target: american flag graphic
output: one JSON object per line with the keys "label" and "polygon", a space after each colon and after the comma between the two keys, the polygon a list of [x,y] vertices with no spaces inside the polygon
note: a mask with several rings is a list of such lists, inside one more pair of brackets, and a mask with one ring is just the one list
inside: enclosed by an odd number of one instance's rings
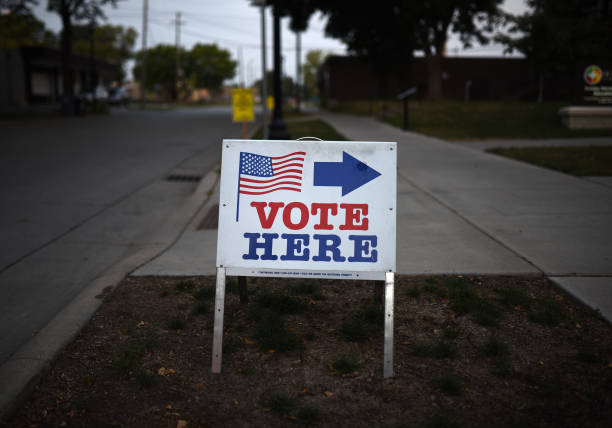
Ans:
{"label": "american flag graphic", "polygon": [[240,152],[240,157],[236,220],[238,222],[239,214],[239,204],[240,194],[253,195],[261,195],[273,192],[279,190],[286,190],[300,192],[301,190],[303,165],[306,153],[300,151],[281,156],[271,157],[245,152]]}

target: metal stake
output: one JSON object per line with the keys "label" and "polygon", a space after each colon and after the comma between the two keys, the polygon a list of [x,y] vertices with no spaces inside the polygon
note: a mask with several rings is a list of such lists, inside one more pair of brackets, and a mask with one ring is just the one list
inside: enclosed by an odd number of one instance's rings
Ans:
{"label": "metal stake", "polygon": [[384,378],[389,378],[394,376],[394,305],[394,272],[386,272],[385,285],[385,298],[384,310],[385,314],[384,331],[384,361],[383,372]]}
{"label": "metal stake", "polygon": [[222,357],[223,325],[225,291],[226,270],[222,267],[217,267],[216,286],[215,307],[214,324],[213,343],[212,366],[212,373],[221,373]]}

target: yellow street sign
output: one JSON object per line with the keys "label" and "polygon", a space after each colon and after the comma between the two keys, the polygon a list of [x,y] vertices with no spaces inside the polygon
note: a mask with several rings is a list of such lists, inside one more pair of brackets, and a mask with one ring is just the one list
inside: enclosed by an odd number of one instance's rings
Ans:
{"label": "yellow street sign", "polygon": [[267,99],[267,107],[269,110],[273,110],[274,108],[274,97],[272,96],[268,96]]}
{"label": "yellow street sign", "polygon": [[233,111],[233,122],[254,122],[254,106],[253,89],[232,89]]}

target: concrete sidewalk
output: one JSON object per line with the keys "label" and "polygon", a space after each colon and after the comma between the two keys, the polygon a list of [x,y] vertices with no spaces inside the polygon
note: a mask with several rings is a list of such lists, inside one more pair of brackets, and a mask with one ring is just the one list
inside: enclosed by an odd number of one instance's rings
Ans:
{"label": "concrete sidewalk", "polygon": [[[398,129],[369,118],[327,113],[323,112],[320,116],[350,140],[398,142],[398,214],[397,265],[399,274],[545,274],[570,293],[592,307],[599,308],[604,316],[612,320],[612,197],[612,189],[592,182],[452,144],[436,139]],[[215,273],[216,230],[198,230],[198,226],[214,207],[219,195],[214,195],[174,247],[137,271],[134,275],[191,275]]]}

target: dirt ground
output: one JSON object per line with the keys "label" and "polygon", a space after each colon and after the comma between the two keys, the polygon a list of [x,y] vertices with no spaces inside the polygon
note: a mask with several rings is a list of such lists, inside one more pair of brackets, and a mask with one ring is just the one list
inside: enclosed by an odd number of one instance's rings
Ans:
{"label": "dirt ground", "polygon": [[237,281],[228,283],[225,310],[223,373],[211,374],[214,291],[214,278],[129,277],[102,297],[104,303],[84,329],[64,351],[27,400],[6,426],[29,427],[47,426],[188,427],[204,426],[227,427],[344,426],[363,427],[612,427],[612,327],[595,312],[582,306],[556,290],[546,278],[537,276],[427,277],[399,276],[396,281],[395,306],[395,378],[382,379],[383,341],[382,306],[375,304],[375,281],[316,281],[249,278],[249,304],[240,304]]}

